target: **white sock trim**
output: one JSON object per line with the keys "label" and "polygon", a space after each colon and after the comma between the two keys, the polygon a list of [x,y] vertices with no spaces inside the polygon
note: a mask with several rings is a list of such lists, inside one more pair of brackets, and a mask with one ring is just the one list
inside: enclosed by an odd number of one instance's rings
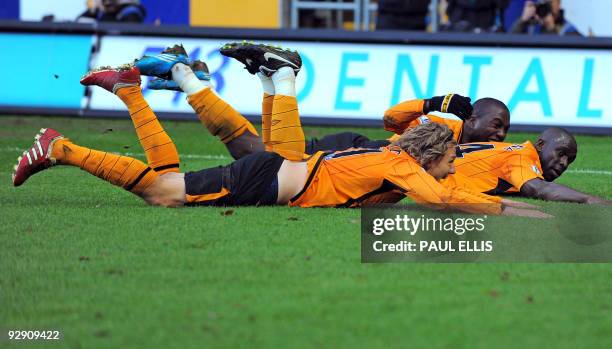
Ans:
{"label": "white sock trim", "polygon": [[295,84],[295,74],[293,69],[289,67],[283,67],[273,74],[272,73],[271,79],[274,85],[275,93],[281,95],[296,97]]}
{"label": "white sock trim", "polygon": [[274,84],[271,78],[260,72],[259,72],[255,74],[259,77],[262,86],[263,92],[269,95],[275,95],[275,89]]}
{"label": "white sock trim", "polygon": [[187,95],[192,95],[197,93],[208,87],[199,80],[193,72],[190,67],[182,63],[178,63],[173,66],[171,70],[172,78]]}

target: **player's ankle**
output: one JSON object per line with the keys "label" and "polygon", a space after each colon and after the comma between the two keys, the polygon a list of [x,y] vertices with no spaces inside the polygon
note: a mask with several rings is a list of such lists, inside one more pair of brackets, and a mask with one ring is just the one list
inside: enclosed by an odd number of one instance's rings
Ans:
{"label": "player's ankle", "polygon": [[49,157],[57,164],[61,164],[61,160],[63,159],[66,154],[66,152],[68,152],[71,150],[68,148],[64,148],[64,145],[70,144],[70,140],[67,138],[61,138],[52,143],[51,148],[51,152],[50,150]]}
{"label": "player's ankle", "polygon": [[171,67],[171,73],[172,79],[176,82],[180,84],[180,82],[187,78],[187,76],[191,75],[195,75],[192,70],[188,65],[182,63],[178,63]]}
{"label": "player's ankle", "polygon": [[207,86],[200,81],[194,73],[189,66],[181,63],[178,63],[173,66],[171,70],[172,74],[172,78],[180,87],[187,95],[192,95],[197,93],[211,86]]}

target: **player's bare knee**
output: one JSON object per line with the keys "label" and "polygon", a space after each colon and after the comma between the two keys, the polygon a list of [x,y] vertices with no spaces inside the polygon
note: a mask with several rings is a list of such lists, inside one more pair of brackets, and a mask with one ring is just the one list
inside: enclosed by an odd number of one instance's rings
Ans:
{"label": "player's bare knee", "polygon": [[148,190],[144,192],[142,197],[149,205],[167,207],[169,201],[167,197],[166,198],[162,191],[156,190],[158,188],[146,188]]}
{"label": "player's bare knee", "polygon": [[185,202],[185,192],[184,177],[182,173],[166,173],[166,174],[159,176],[155,182],[143,192],[142,198],[150,205],[166,207],[177,207],[182,206]]}
{"label": "player's bare knee", "polygon": [[154,205],[169,208],[179,207],[183,204],[176,199],[164,197],[166,198],[158,198],[154,201]]}
{"label": "player's bare knee", "polygon": [[154,206],[169,207],[170,205],[170,201],[169,199],[159,195],[150,195],[146,196],[143,196],[143,199],[150,205]]}

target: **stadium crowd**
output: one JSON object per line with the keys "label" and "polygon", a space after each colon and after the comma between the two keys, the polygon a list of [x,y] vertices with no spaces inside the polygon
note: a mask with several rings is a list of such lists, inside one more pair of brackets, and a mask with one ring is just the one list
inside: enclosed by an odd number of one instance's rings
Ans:
{"label": "stadium crowd", "polygon": [[[437,10],[440,30],[445,31],[468,32],[509,32],[517,34],[578,34],[574,27],[565,20],[561,0],[439,0]],[[432,0],[380,0],[378,4],[378,15],[376,25],[376,29],[401,30],[426,30],[432,21],[431,10]]]}
{"label": "stadium crowd", "polygon": [[[378,0],[375,24],[375,30],[449,31],[454,32],[489,32],[498,33],[580,35],[573,25],[565,19],[561,0],[437,0]],[[148,13],[140,0],[88,0],[86,9],[75,21],[82,22],[94,21],[105,22],[143,23]],[[320,28],[327,26],[321,17],[330,14],[319,10],[305,10],[300,12],[300,26]],[[286,7],[294,6],[293,1],[286,1]]]}

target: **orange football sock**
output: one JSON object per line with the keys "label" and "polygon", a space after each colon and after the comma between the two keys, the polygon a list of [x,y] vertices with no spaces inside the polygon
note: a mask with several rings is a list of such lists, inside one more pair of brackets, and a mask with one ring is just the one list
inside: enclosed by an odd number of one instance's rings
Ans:
{"label": "orange football sock", "polygon": [[175,145],[163,128],[156,116],[144,98],[139,86],[131,86],[119,89],[116,93],[119,98],[124,102],[128,109],[138,137],[141,144],[144,149],[149,166],[158,173],[163,174],[169,172],[179,172],[179,156]]}
{"label": "orange football sock", "polygon": [[101,151],[91,149],[74,144],[68,139],[60,139],[54,143],[51,155],[60,165],[69,165],[78,167],[106,181],[139,195],[157,179],[159,174],[137,159]]}
{"label": "orange football sock", "polygon": [[274,95],[271,119],[270,144],[273,150],[287,159],[294,161],[299,161],[304,158],[305,146],[305,139],[299,116],[297,101],[296,97],[280,95]]}
{"label": "orange football sock", "polygon": [[227,143],[243,134],[247,130],[254,135],[259,136],[253,125],[237,111],[222,99],[210,88],[204,88],[204,89],[192,95],[188,96],[188,101],[198,116],[201,122],[213,136],[218,136],[223,143]]}
{"label": "orange football sock", "polygon": [[272,151],[272,147],[270,145],[270,139],[271,121],[274,95],[270,95],[264,92],[262,103],[262,140],[264,144],[266,151]]}

